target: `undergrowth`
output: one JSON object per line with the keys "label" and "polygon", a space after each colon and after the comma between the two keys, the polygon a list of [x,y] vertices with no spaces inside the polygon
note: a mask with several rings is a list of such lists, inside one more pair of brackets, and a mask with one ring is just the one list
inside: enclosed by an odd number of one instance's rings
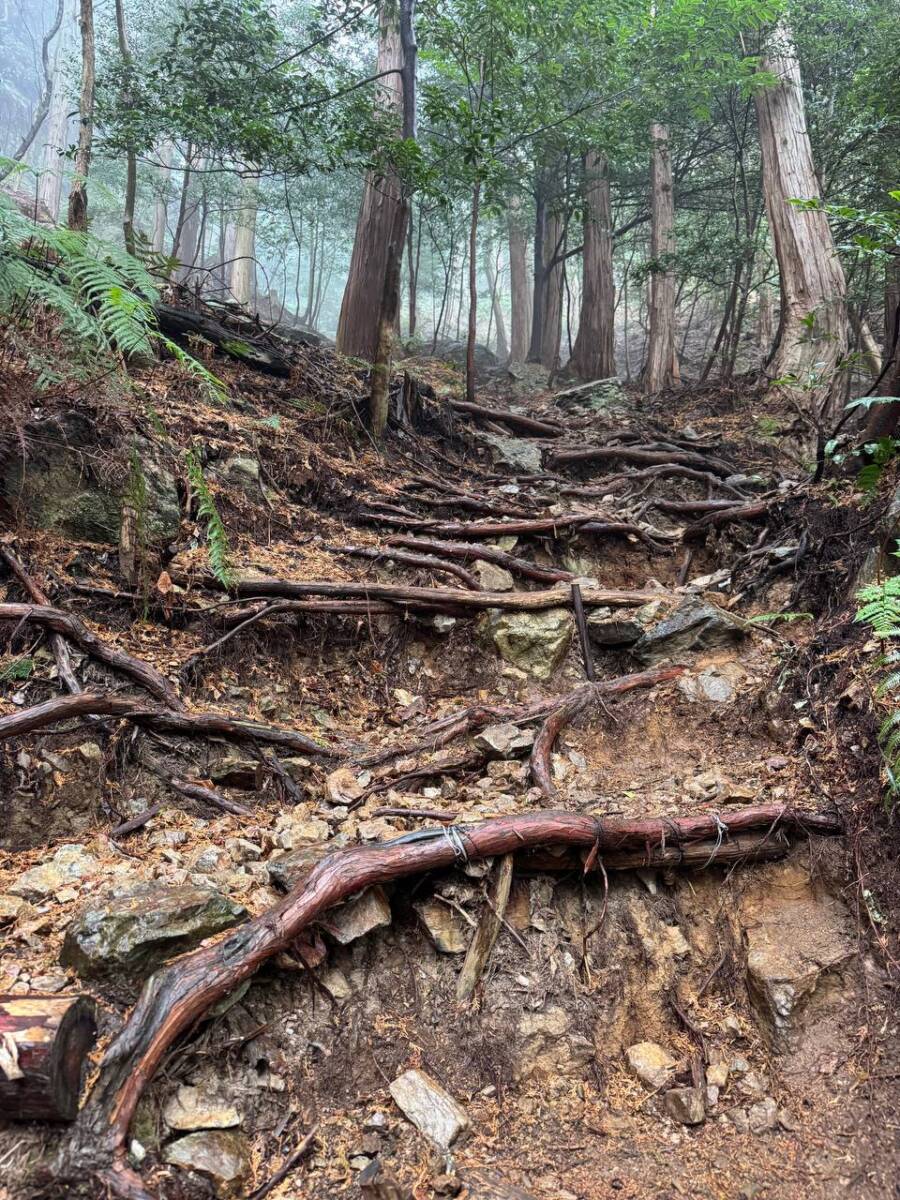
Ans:
{"label": "undergrowth", "polygon": [[194,451],[188,450],[185,454],[188,477],[193,491],[196,497],[198,514],[205,522],[208,553],[210,568],[217,581],[226,589],[232,586],[234,577],[230,562],[230,548],[226,530],[203,472],[202,467]]}
{"label": "undergrowth", "polygon": [[[878,726],[877,737],[887,782],[886,801],[892,807],[900,790],[900,648],[887,647],[876,659],[876,668],[884,673],[876,687],[876,697],[888,710]],[[900,637],[900,574],[879,582],[867,585],[856,593],[860,605],[855,620],[867,625],[874,637],[887,643]]]}

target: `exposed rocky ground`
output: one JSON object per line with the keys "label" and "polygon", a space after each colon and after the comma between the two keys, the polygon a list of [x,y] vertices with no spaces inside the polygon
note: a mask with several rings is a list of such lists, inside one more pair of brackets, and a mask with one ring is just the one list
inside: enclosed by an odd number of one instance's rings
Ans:
{"label": "exposed rocky ground", "polygon": [[[600,818],[669,817],[771,804],[840,816],[847,837],[769,835],[746,844],[721,830],[708,852],[616,870],[550,851],[504,876],[502,862],[469,862],[372,889],[338,907],[218,1005],[169,1053],[141,1101],[128,1139],[131,1161],[154,1196],[578,1197],[885,1197],[895,1190],[897,1024],[889,843],[878,822],[878,773],[869,700],[855,670],[862,638],[852,627],[852,583],[878,519],[838,486],[806,487],[800,465],[757,425],[754,393],[687,392],[653,404],[614,383],[551,393],[535,379],[499,378],[480,399],[514,419],[454,407],[455,372],[433,361],[407,363],[421,385],[397,391],[394,428],[383,456],[368,440],[358,415],[365,389],[359,373],[323,348],[298,347],[291,379],[229,370],[230,407],[211,408],[168,366],[137,378],[132,395],[66,393],[47,405],[23,404],[2,465],[5,545],[51,600],[117,649],[153,665],[194,714],[215,711],[306,736],[311,752],[261,739],[191,735],[104,713],[3,741],[0,994],[88,994],[99,1006],[98,1062],[148,975],[164,961],[266,911],[330,851],[431,827],[556,808]],[[560,731],[543,788],[530,757],[540,721],[521,714],[582,685],[586,667],[571,596],[575,580],[584,598],[590,657],[601,681],[672,663],[684,670],[648,688],[598,698]],[[56,644],[31,622],[7,622],[1,719],[61,693]],[[0,1128],[1,1195],[58,1195],[53,1163],[66,1129],[12,1123]],[[233,595],[217,589],[182,452],[193,447],[228,536]],[[148,699],[134,680],[73,643],[70,662],[84,690]],[[459,981],[476,929],[495,919],[496,942],[462,1000]],[[480,591],[513,598],[551,588],[559,595],[535,608],[471,607]],[[279,610],[272,580],[337,584]],[[450,740],[434,723],[475,705],[497,708]],[[6,603],[32,601],[13,572],[4,581]],[[258,1192],[301,1145],[305,1152],[270,1192]],[[446,545],[488,547],[487,560]]]}

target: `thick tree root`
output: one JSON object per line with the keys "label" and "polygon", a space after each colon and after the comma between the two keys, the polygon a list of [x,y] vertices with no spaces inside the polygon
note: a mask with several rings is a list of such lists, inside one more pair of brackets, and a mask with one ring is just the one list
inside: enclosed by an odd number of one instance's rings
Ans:
{"label": "thick tree root", "polygon": [[77,645],[87,654],[108,666],[128,676],[141,685],[148,693],[171,709],[182,710],[185,704],[172,685],[153,666],[112,646],[90,630],[76,617],[59,609],[47,606],[15,603],[0,603],[0,621],[34,622],[48,628]]}
{"label": "thick tree root", "polygon": [[137,1175],[126,1166],[124,1155],[128,1129],[139,1100],[170,1046],[214,1005],[274,955],[289,948],[294,939],[328,909],[353,894],[375,884],[453,865],[462,857],[473,860],[555,845],[590,849],[589,859],[599,863],[604,855],[640,851],[650,854],[654,848],[685,848],[702,841],[724,844],[737,835],[752,830],[837,834],[842,831],[839,821],[831,816],[796,811],[781,805],[767,805],[721,813],[702,813],[679,818],[605,819],[562,812],[545,812],[500,818],[469,826],[456,826],[453,835],[444,829],[422,831],[380,844],[339,851],[322,860],[281,903],[215,942],[173,961],[149,978],[134,1009],[105,1054],[97,1080],[80,1115],[62,1168],[68,1174],[83,1177],[85,1171],[100,1172],[113,1194],[128,1198],[147,1196]]}
{"label": "thick tree root", "polygon": [[0,740],[21,736],[71,719],[92,716],[112,716],[121,717],[151,728],[190,736],[217,737],[240,742],[254,741],[279,746],[299,754],[335,755],[335,751],[296,731],[283,729],[229,714],[176,712],[153,707],[124,696],[83,692],[78,695],[58,698],[0,717]]}
{"label": "thick tree root", "polygon": [[387,539],[387,546],[397,546],[419,551],[425,554],[436,554],[468,561],[485,561],[504,568],[516,575],[546,583],[565,582],[575,579],[575,574],[562,568],[542,567],[492,546],[473,543],[447,541],[401,535],[394,535]]}
{"label": "thick tree root", "polygon": [[575,466],[596,462],[628,462],[650,466],[661,465],[677,465],[710,472],[718,476],[726,477],[735,473],[735,468],[717,457],[692,451],[661,449],[652,449],[643,447],[606,446],[575,450],[559,450],[552,454],[550,461],[551,467]]}
{"label": "thick tree root", "polygon": [[333,553],[344,555],[366,558],[374,562],[395,562],[439,573],[451,574],[460,580],[470,590],[481,590],[478,578],[458,564],[444,561],[437,557],[389,548],[383,549],[348,545],[338,546],[329,545],[324,548]]}
{"label": "thick tree root", "polygon": [[526,435],[546,437],[558,437],[567,432],[562,424],[540,420],[503,409],[497,409],[471,402],[451,399],[450,406],[453,411],[479,417],[498,422]]}
{"label": "thick tree root", "polygon": [[362,510],[358,515],[360,520],[375,524],[382,524],[404,529],[413,529],[442,538],[488,539],[507,536],[526,536],[539,535],[556,537],[568,532],[587,533],[596,536],[633,536],[655,549],[661,549],[659,542],[646,530],[632,522],[610,520],[605,513],[577,513],[510,521],[480,522],[437,522],[407,514],[393,515]]}
{"label": "thick tree root", "polygon": [[[67,642],[61,633],[53,632],[50,638],[59,676],[70,694],[78,694],[82,689],[75,675]],[[49,599],[21,562],[8,547],[0,547],[0,556],[10,569],[36,605],[50,607]]]}

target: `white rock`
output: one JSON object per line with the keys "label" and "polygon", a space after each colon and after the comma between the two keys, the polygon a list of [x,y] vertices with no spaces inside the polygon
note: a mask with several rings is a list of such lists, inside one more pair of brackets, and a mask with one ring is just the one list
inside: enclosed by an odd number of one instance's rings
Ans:
{"label": "white rock", "polygon": [[656,1043],[645,1041],[633,1045],[627,1048],[625,1053],[630,1069],[640,1080],[652,1088],[663,1088],[672,1078],[677,1064],[675,1059],[662,1047]]}
{"label": "white rock", "polygon": [[425,1073],[419,1070],[408,1070],[389,1085],[391,1095],[398,1107],[412,1124],[441,1148],[447,1149],[469,1125],[469,1118],[464,1108],[443,1088]]}

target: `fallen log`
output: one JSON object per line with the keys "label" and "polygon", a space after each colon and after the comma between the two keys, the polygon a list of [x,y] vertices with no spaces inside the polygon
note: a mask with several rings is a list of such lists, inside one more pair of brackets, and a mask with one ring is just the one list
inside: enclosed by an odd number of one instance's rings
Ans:
{"label": "fallen log", "polygon": [[129,1126],[139,1100],[170,1046],[216,1003],[280,951],[286,951],[303,930],[341,900],[375,884],[450,866],[461,859],[477,860],[555,844],[594,849],[594,860],[608,852],[686,846],[702,841],[722,842],[749,830],[789,831],[837,835],[843,828],[834,816],[794,810],[784,805],[766,805],[718,813],[698,813],[680,818],[608,819],[559,811],[503,817],[473,825],[418,831],[382,844],[362,845],[331,854],[314,867],[280,903],[211,944],[177,958],[148,979],[132,1012],[104,1055],[97,1078],[65,1151],[60,1174],[82,1178],[85,1171],[96,1172],[115,1195],[133,1200],[147,1195],[138,1175],[126,1164],[125,1149]]}
{"label": "fallen log", "polygon": [[245,333],[236,333],[217,321],[189,309],[162,304],[156,304],[153,309],[160,328],[168,337],[182,340],[191,336],[199,336],[210,342],[229,357],[264,372],[286,378],[290,376],[292,367],[291,360],[270,345],[266,345]]}
{"label": "fallen log", "polygon": [[171,683],[167,680],[150,664],[134,657],[106,642],[86,627],[77,617],[54,607],[16,603],[0,603],[0,621],[33,621],[62,635],[92,657],[131,678],[138,683],[151,695],[171,709],[180,710],[184,708],[184,703]]}
{"label": "fallen log", "polygon": [[559,568],[542,567],[492,546],[471,543],[436,540],[395,534],[387,539],[387,546],[402,546],[427,553],[439,554],[468,561],[486,561],[502,567],[517,575],[543,582],[561,582],[573,580],[576,576],[572,572]]}
{"label": "fallen log", "polygon": [[194,736],[217,737],[239,742],[254,741],[280,746],[300,754],[334,755],[334,751],[303,734],[229,714],[176,712],[149,706],[127,697],[105,693],[82,693],[76,696],[60,697],[0,717],[0,740],[17,737],[73,719],[91,716],[117,716],[162,731]]}
{"label": "fallen log", "polygon": [[10,1120],[73,1121],[77,1113],[83,1069],[96,1035],[94,1003],[86,996],[30,995],[26,996],[0,995],[0,1118]]}
{"label": "fallen log", "polygon": [[[59,676],[70,694],[77,694],[83,689],[75,676],[68,645],[61,633],[51,632],[51,644]],[[35,604],[46,607],[50,607],[49,599],[21,562],[8,547],[0,547],[0,556],[19,581]]]}
{"label": "fallen log", "polygon": [[479,580],[470,572],[457,564],[444,562],[437,558],[422,554],[418,554],[396,549],[382,549],[347,545],[339,546],[327,545],[323,548],[332,553],[365,558],[375,562],[392,561],[440,573],[450,574],[459,579],[470,590],[480,590]]}
{"label": "fallen log", "polygon": [[471,402],[459,400],[450,400],[450,406],[453,411],[496,421],[524,434],[542,437],[559,437],[566,432],[565,426],[556,422],[550,422],[515,413],[505,409],[497,409]]}
{"label": "fallen log", "polygon": [[[473,592],[461,590],[417,587],[373,581],[359,582],[337,581],[299,581],[280,579],[259,579],[237,583],[231,590],[237,595],[257,599],[271,596],[292,599],[315,596],[354,599],[387,601],[402,608],[442,611],[447,607],[479,611],[491,608],[518,611],[537,611],[548,608],[568,605],[571,596],[568,588],[531,591],[495,592]],[[639,607],[653,600],[664,598],[667,594],[657,591],[638,591],[586,587],[581,591],[585,607]],[[222,588],[213,575],[203,576],[202,583],[211,588]],[[189,583],[186,577],[178,582]]]}
{"label": "fallen log", "polygon": [[384,514],[364,510],[357,514],[358,518],[369,523],[390,525],[396,528],[414,529],[443,538],[463,538],[486,539],[511,536],[559,536],[567,531],[575,530],[601,536],[623,536],[632,535],[652,545],[654,540],[646,531],[634,523],[611,521],[602,513],[573,513],[553,517],[531,518],[524,520],[486,522],[437,522],[426,519]]}
{"label": "fallen log", "polygon": [[649,465],[677,465],[705,471],[724,477],[734,474],[734,468],[724,461],[713,456],[690,451],[653,450],[636,447],[614,446],[606,446],[575,450],[559,450],[551,456],[550,463],[551,467],[574,466],[588,463],[618,461]]}

